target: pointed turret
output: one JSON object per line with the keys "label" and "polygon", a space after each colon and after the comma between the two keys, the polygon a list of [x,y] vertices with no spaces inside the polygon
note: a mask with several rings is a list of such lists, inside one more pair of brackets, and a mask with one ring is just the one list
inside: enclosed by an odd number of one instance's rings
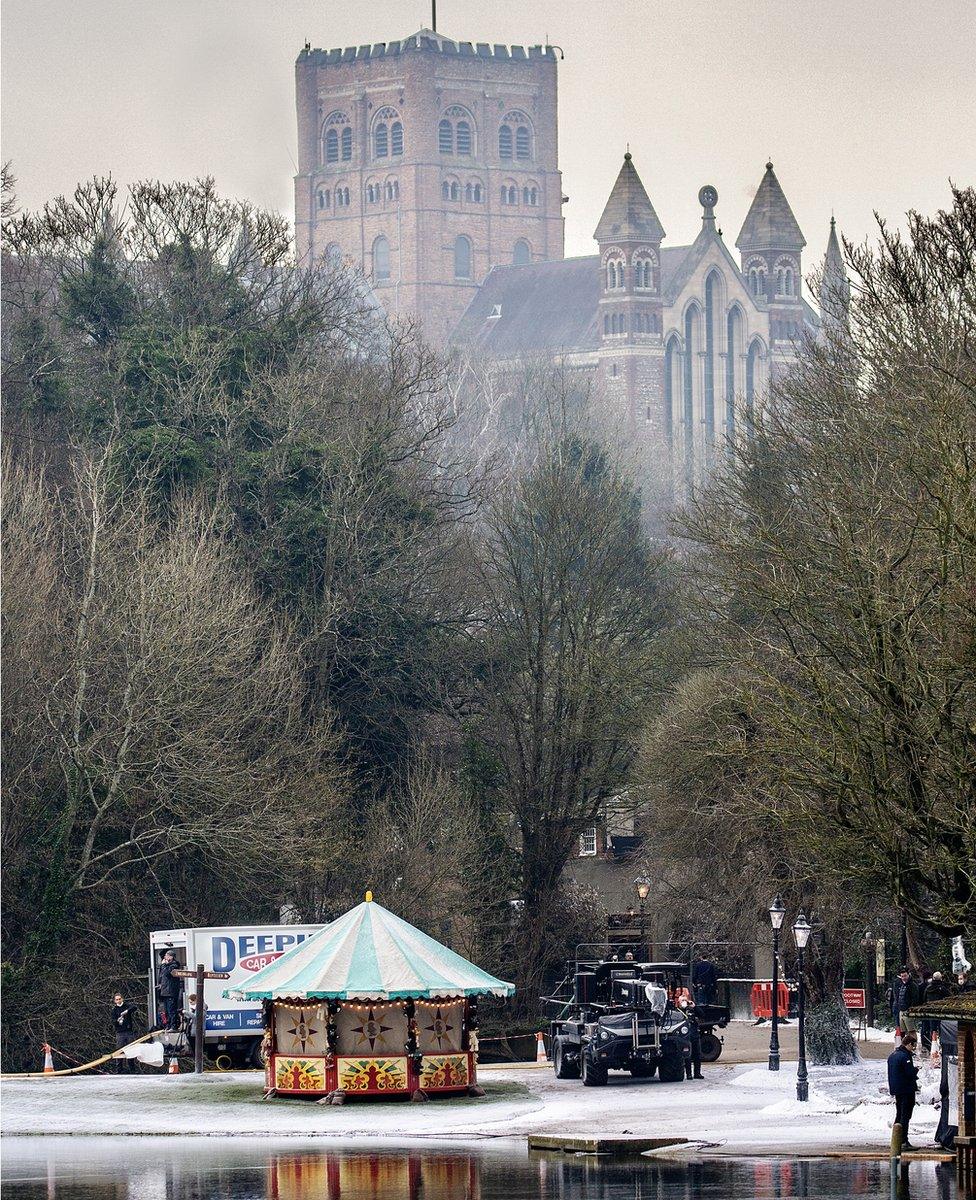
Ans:
{"label": "pointed turret", "polygon": [[807,244],[774,171],[772,162],[767,162],[764,175],[736,241],[736,245],[742,252],[770,250],[799,252]]}
{"label": "pointed turret", "polygon": [[665,236],[665,232],[632,162],[632,155],[627,152],[593,238],[602,244],[611,241],[641,241],[659,244]]}
{"label": "pointed turret", "polygon": [[830,222],[830,229],[820,287],[820,304],[823,324],[826,328],[847,329],[851,294],[850,283],[836,230],[836,222],[832,215]]}

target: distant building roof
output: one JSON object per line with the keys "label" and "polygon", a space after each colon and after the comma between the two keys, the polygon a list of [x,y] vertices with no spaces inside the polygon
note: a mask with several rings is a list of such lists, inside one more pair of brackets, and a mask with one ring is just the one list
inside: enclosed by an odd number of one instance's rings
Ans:
{"label": "distant building roof", "polygon": [[598,242],[618,240],[626,241],[643,240],[658,243],[664,239],[665,232],[632,161],[631,154],[627,152],[594,235]]}
{"label": "distant building roof", "polygon": [[509,265],[492,268],[456,327],[451,339],[453,344],[486,351],[494,358],[505,359],[527,354],[592,349],[598,344],[597,311],[600,294],[600,257],[594,255],[519,266]]}
{"label": "distant building roof", "polygon": [[771,162],[767,162],[765,172],[735,244],[741,251],[788,248],[801,249],[806,243],[802,233],[775,173]]}

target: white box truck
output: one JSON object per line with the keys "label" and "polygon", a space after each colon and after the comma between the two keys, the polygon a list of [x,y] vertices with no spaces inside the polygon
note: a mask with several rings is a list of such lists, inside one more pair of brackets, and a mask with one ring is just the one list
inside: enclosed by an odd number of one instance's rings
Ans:
{"label": "white box truck", "polygon": [[[157,991],[159,968],[166,950],[172,950],[181,967],[193,971],[201,962],[208,971],[228,972],[230,979],[207,979],[204,986],[205,1018],[205,1054],[224,1065],[261,1067],[260,1046],[263,1030],[261,1002],[246,1002],[223,998],[222,992],[242,982],[320,929],[322,925],[241,925],[235,926],[163,930],[151,933],[148,1002],[147,1009],[151,1027],[162,1024],[162,1006]],[[181,1004],[185,1028],[189,1029],[189,996],[195,992],[195,980],[185,979]]]}

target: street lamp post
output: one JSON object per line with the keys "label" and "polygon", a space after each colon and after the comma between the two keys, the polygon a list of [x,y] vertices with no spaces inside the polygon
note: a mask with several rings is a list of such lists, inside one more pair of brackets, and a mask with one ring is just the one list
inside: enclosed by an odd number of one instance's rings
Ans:
{"label": "street lamp post", "polygon": [[801,910],[793,926],[793,930],[798,953],[798,1063],[796,1096],[798,1101],[808,1101],[808,1077],[805,1047],[805,993],[804,970],[804,952],[811,935],[811,927]]}
{"label": "street lamp post", "polygon": [[641,874],[634,881],[634,885],[639,902],[640,912],[640,957],[645,960],[649,957],[646,948],[646,904],[651,888],[651,881],[646,875]]}
{"label": "street lamp post", "polygon": [[769,1071],[778,1071],[780,1067],[780,1054],[778,1028],[779,1018],[778,988],[779,984],[778,959],[780,930],[785,917],[786,907],[781,897],[777,894],[769,908],[769,914],[773,932],[772,995],[771,1003],[772,1009],[772,1025],[769,1050],[768,1067]]}

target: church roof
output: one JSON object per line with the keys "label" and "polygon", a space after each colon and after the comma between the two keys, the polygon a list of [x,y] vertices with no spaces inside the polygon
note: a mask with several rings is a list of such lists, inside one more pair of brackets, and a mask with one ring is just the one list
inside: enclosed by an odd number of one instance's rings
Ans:
{"label": "church roof", "polygon": [[634,166],[631,155],[627,152],[597,228],[594,235],[597,242],[643,240],[657,243],[664,239],[665,232]]}
{"label": "church roof", "polygon": [[[451,344],[484,352],[496,360],[507,360],[526,355],[591,351],[600,344],[598,313],[602,282],[599,255],[521,265],[496,266],[490,271],[453,332]],[[667,288],[689,254],[689,246],[662,248],[660,255],[663,288]]]}
{"label": "church roof", "polygon": [[775,173],[771,162],[767,162],[766,170],[735,243],[738,248],[746,251],[756,249],[800,249],[807,244]]}
{"label": "church roof", "polygon": [[372,900],[369,892],[366,900],[329,924],[236,987],[227,989],[223,995],[241,999],[359,999],[438,998],[491,994],[504,997],[514,993],[513,985],[495,978]]}

